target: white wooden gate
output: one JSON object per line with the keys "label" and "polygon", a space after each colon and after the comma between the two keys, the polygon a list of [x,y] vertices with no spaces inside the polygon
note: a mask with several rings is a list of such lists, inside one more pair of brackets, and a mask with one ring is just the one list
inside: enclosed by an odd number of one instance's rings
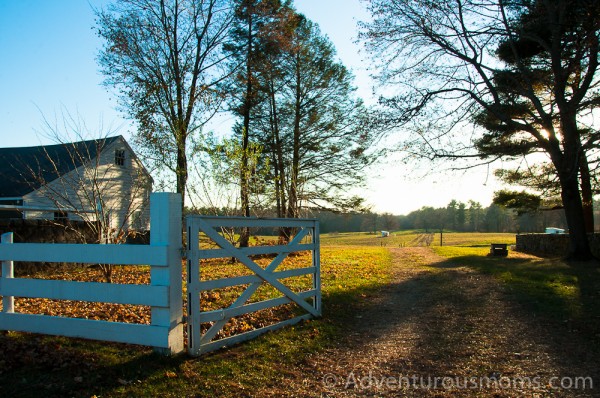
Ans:
{"label": "white wooden gate", "polygon": [[[253,338],[257,335],[321,315],[320,257],[319,250],[319,230],[318,221],[302,219],[266,219],[235,217],[222,217],[188,216],[186,220],[188,243],[187,261],[188,325],[188,352],[192,355],[197,355]],[[278,323],[235,335],[215,340],[220,330],[234,317],[291,303],[304,310],[302,314]],[[222,235],[221,228],[291,228],[297,232],[288,245],[260,246],[242,248],[237,248]],[[234,258],[253,272],[249,275],[207,280],[202,280],[201,259]],[[210,311],[202,311],[201,292],[225,288],[247,284],[242,294],[228,307]],[[310,251],[312,255],[312,266],[276,272],[277,268],[292,252]],[[257,302],[248,303],[248,301],[264,282],[277,289],[283,296]],[[299,292],[295,292],[283,283],[281,279],[297,277],[311,275],[312,288]],[[276,254],[266,269],[260,266],[250,256]],[[213,248],[200,247],[199,235],[204,234],[214,243]],[[211,325],[203,334],[201,329],[202,323]]]}

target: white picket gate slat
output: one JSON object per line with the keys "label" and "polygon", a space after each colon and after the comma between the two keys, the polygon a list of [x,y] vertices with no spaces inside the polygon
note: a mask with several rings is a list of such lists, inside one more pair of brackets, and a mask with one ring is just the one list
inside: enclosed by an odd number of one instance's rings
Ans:
{"label": "white picket gate slat", "polygon": [[277,330],[281,328],[294,325],[304,320],[308,320],[315,317],[311,314],[306,314],[294,318],[282,321],[278,323],[261,328],[249,331],[229,337],[214,341],[205,343],[202,346],[202,353],[213,351],[246,341],[257,337],[268,332]]}
{"label": "white picket gate slat", "polygon": [[[192,291],[197,294],[198,294],[202,291],[217,289],[253,283],[261,283],[262,279],[255,275],[250,275],[246,276],[242,276],[204,281],[200,282],[193,287],[188,289],[188,291]],[[306,268],[302,268],[287,270],[285,271],[273,272],[273,275],[278,279],[282,279],[306,275],[313,274],[317,271],[315,267],[308,267]],[[197,290],[191,290],[195,288]]]}
{"label": "white picket gate slat", "polygon": [[0,313],[0,323],[2,329],[9,330],[81,338],[150,346],[169,350],[169,342],[168,338],[169,326],[155,326],[143,324],[113,322],[105,321],[32,314],[12,313]]}
{"label": "white picket gate slat", "polygon": [[56,280],[25,279],[17,278],[1,278],[0,283],[0,290],[3,295],[30,298],[44,298],[56,300],[67,300],[137,305],[168,307],[168,287],[160,286],[87,282]]}
{"label": "white picket gate slat", "polygon": [[[206,322],[214,322],[222,320],[228,320],[233,317],[242,315],[287,304],[295,302],[287,297],[281,297],[279,298],[271,299],[249,304],[247,304],[237,307],[232,307],[224,309],[203,312],[199,315],[201,323]],[[317,293],[314,289],[297,294],[300,298],[305,299],[315,297]]]}
{"label": "white picket gate slat", "polygon": [[95,264],[134,265],[167,266],[167,256],[168,250],[167,246],[130,245],[82,244],[39,243],[15,243],[1,247],[0,260],[6,260],[30,262],[61,262],[72,263]]}
{"label": "white picket gate slat", "polygon": [[[244,255],[244,256],[259,255],[282,253],[289,253],[312,250],[313,244],[299,244],[297,245],[283,245],[263,246],[259,246],[243,248],[237,248],[236,251]],[[200,250],[199,253],[200,257],[204,259],[221,258],[230,256],[230,249],[207,249],[205,250]]]}
{"label": "white picket gate slat", "polygon": [[[14,276],[14,262],[11,260],[3,260],[2,263],[2,280],[11,280]],[[0,293],[3,297],[3,313],[14,313],[14,296],[7,295],[3,294],[0,288]],[[13,240],[14,238],[12,233],[8,233],[6,234],[2,234],[0,242],[0,251],[6,247],[13,244]]]}
{"label": "white picket gate slat", "polygon": [[315,219],[303,219],[281,218],[269,218],[247,217],[233,217],[211,216],[190,216],[192,219],[201,217],[202,220],[208,225],[213,228],[218,227],[255,227],[278,228],[283,228],[287,227],[292,228],[310,228],[314,226]]}

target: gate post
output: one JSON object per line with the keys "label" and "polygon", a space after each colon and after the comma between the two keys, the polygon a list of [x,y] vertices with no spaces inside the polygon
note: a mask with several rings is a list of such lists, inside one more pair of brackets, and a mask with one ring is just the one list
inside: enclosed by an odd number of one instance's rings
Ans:
{"label": "gate post", "polygon": [[320,234],[319,221],[315,219],[313,226],[313,235],[312,240],[313,240],[312,263],[314,268],[315,266],[315,271],[313,277],[313,289],[316,290],[316,294],[314,298],[313,304],[320,317],[322,314],[322,306],[321,283],[320,258]]}
{"label": "gate post", "polygon": [[[2,261],[2,279],[10,278],[14,278],[14,265],[13,261]],[[14,296],[3,296],[3,312],[8,313],[14,313]],[[1,244],[13,244],[13,232],[9,232],[1,235]]]}
{"label": "gate post", "polygon": [[179,353],[184,350],[183,335],[182,268],[182,228],[181,195],[173,193],[151,193],[150,198],[150,213],[151,221],[150,246],[168,246],[168,267],[151,267],[150,275],[151,285],[156,286],[167,286],[169,290],[169,308],[157,307],[151,307],[151,324],[157,326],[168,327],[168,348],[156,349],[160,353],[168,355]]}

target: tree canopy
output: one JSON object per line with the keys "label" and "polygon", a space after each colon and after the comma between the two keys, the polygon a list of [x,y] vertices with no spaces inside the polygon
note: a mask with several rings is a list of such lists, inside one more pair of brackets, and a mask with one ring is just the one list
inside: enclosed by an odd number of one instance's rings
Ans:
{"label": "tree canopy", "polygon": [[[318,26],[294,10],[289,3],[276,1],[238,1],[235,21],[226,50],[232,54],[232,68],[230,90],[230,108],[238,118],[235,131],[240,141],[242,154],[255,144],[259,145],[270,170],[273,187],[262,200],[275,201],[279,217],[299,217],[303,208],[340,210],[360,207],[361,199],[347,194],[348,185],[356,186],[364,180],[364,170],[374,158],[369,152],[374,136],[367,128],[367,110],[355,93],[352,74],[337,60],[335,49],[329,40],[321,34]],[[247,167],[243,157],[241,165],[241,201],[244,214],[250,214],[247,185],[252,173],[242,172]]]}
{"label": "tree canopy", "polygon": [[136,142],[145,152],[147,160],[153,161],[175,173],[178,192],[185,196],[188,173],[188,158],[192,149],[191,141],[200,139],[203,126],[219,108],[222,97],[215,87],[223,78],[222,62],[224,58],[221,47],[231,21],[231,8],[227,0],[122,0],[96,12],[98,35],[105,40],[97,60],[105,77],[105,85],[118,90],[119,103],[123,112],[137,123]]}
{"label": "tree canopy", "polygon": [[[105,41],[98,59],[107,86],[117,88],[121,110],[138,124],[135,143],[144,151],[144,158],[174,172],[178,192],[185,195],[189,171],[221,165],[214,183],[239,188],[239,206],[241,215],[252,216],[252,204],[264,209],[276,205],[278,217],[299,217],[304,209],[348,210],[361,208],[362,200],[347,188],[360,186],[365,181],[365,168],[372,163],[374,134],[368,127],[368,110],[356,95],[351,72],[338,60],[334,46],[320,31],[317,25],[295,10],[291,0],[123,0],[97,11],[97,32]],[[225,111],[235,117],[233,131],[203,132],[208,120],[218,111]],[[239,243],[244,246],[248,238],[243,232]]]}
{"label": "tree canopy", "polygon": [[600,4],[596,2],[571,0],[517,0],[508,2],[497,0],[455,0],[443,2],[433,2],[426,0],[369,1],[373,22],[363,24],[361,36],[368,44],[371,52],[381,62],[379,78],[387,87],[381,122],[389,127],[414,127],[405,144],[410,152],[429,158],[478,158],[490,162],[496,159],[516,159],[540,152],[552,167],[560,186],[560,193],[570,231],[572,256],[583,259],[591,257],[586,235],[583,203],[592,199],[585,192],[589,185],[589,157],[595,157],[599,135],[592,116],[600,105],[598,63],[600,24]]}

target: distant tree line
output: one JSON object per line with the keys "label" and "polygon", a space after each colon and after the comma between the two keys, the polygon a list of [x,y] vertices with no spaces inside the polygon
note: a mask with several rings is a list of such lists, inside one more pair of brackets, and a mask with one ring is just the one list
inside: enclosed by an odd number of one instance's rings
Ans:
{"label": "distant tree line", "polygon": [[[430,206],[424,206],[405,215],[397,215],[387,212],[380,213],[374,212],[338,212],[324,211],[306,212],[303,217],[315,218],[319,220],[321,233],[328,233],[367,232],[377,234],[383,231],[414,230],[421,230],[427,233],[443,231],[466,232],[501,232],[530,233],[543,232],[548,227],[567,228],[564,211],[559,209],[532,210],[523,212],[492,203],[489,207],[484,207],[478,202],[470,200],[466,203],[452,199],[446,207],[435,208]],[[235,213],[235,209],[224,208],[218,209],[208,208],[186,209],[188,213],[209,214],[227,216]],[[266,209],[262,216],[276,216],[277,208]],[[271,231],[254,231],[254,234],[271,234]]]}
{"label": "distant tree line", "polygon": [[394,215],[390,213],[376,213],[372,212],[351,214],[344,214],[328,212],[320,212],[314,215],[321,222],[321,229],[322,233],[341,232],[368,232],[377,233],[383,230],[389,231],[418,229],[427,232],[449,231],[464,232],[544,232],[546,227],[566,228],[566,222],[563,210],[541,210],[520,214],[515,210],[494,204],[484,208],[479,202],[474,201],[462,202],[453,200],[445,207],[435,208],[426,205],[406,215]]}

